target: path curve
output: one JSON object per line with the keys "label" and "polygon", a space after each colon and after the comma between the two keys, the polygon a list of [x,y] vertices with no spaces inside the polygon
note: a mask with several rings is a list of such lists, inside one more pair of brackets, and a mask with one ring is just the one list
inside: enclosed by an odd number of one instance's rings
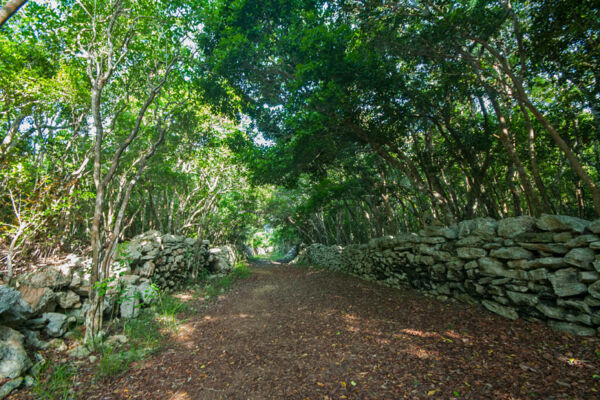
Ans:
{"label": "path curve", "polygon": [[86,399],[347,399],[524,399],[597,398],[600,387],[592,375],[600,373],[598,340],[585,340],[555,333],[541,324],[507,320],[476,307],[430,299],[415,291],[392,289],[337,273],[287,266],[261,265],[252,267],[252,277],[239,282],[203,313],[192,317],[182,325],[180,332],[166,348],[126,374],[102,385],[101,391],[86,395]]}

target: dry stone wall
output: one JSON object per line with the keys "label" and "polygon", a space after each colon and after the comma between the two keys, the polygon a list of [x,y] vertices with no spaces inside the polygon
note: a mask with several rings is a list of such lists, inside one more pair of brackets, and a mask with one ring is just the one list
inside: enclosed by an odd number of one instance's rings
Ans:
{"label": "dry stone wall", "polygon": [[[19,276],[17,286],[0,285],[0,380],[7,378],[19,379],[33,366],[26,349],[44,349],[51,343],[43,340],[62,337],[74,323],[82,322],[88,306],[88,293],[90,285],[90,260],[72,254],[59,265],[43,266],[33,272]],[[111,274],[104,304],[104,315],[119,315],[123,318],[135,318],[144,304],[149,304],[155,296],[155,287],[170,290],[182,287],[202,271],[213,273],[228,273],[241,256],[232,246],[210,248],[209,242],[175,235],[164,235],[156,231],[151,231],[134,238],[129,242],[122,245],[111,268]]]}
{"label": "dry stone wall", "polygon": [[586,336],[600,334],[600,220],[588,221],[573,217],[545,214],[538,218],[524,216],[499,220],[484,218],[464,221],[449,227],[430,226],[415,234],[405,234],[374,239],[367,244],[351,245],[344,247],[312,244],[299,255],[298,262],[345,272],[365,279],[378,281],[397,287],[409,285],[442,299],[453,298],[473,304],[479,304],[491,311],[510,319],[522,318],[545,321],[555,329]]}

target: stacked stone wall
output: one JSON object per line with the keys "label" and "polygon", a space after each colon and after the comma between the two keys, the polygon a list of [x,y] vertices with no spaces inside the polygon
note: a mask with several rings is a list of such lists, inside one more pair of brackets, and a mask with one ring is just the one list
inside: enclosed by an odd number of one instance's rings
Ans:
{"label": "stacked stone wall", "polygon": [[[0,284],[0,380],[7,378],[17,378],[27,372],[33,364],[24,348],[45,349],[50,343],[41,339],[62,337],[74,324],[83,322],[88,305],[88,296],[90,285],[90,260],[72,254],[59,265],[41,266],[34,271],[17,277],[16,287]],[[232,246],[210,248],[208,241],[150,231],[134,238],[120,247],[111,266],[111,275],[108,280],[103,312],[106,316],[119,316],[123,318],[136,318],[141,307],[152,302],[156,295],[156,288],[171,290],[182,287],[203,271],[216,274],[229,272],[241,256]]]}
{"label": "stacked stone wall", "polygon": [[521,318],[546,321],[553,328],[581,335],[594,335],[600,332],[600,219],[592,222],[569,216],[543,215],[537,219],[527,216],[497,220],[486,218],[464,221],[449,227],[429,226],[417,233],[372,239],[368,244],[350,245],[343,248],[316,244],[307,247],[298,258],[298,262],[345,272],[369,280],[380,281],[390,286],[399,287],[408,285],[442,299],[453,298],[466,302],[480,305],[493,312],[512,319]]}

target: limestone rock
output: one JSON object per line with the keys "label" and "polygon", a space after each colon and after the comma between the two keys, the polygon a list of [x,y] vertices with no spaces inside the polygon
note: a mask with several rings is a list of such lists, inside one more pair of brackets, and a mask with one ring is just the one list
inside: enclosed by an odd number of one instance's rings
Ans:
{"label": "limestone rock", "polygon": [[39,332],[31,330],[26,329],[22,329],[21,332],[24,336],[26,344],[30,347],[37,349],[45,349],[48,343],[42,340],[41,340]]}
{"label": "limestone rock", "polygon": [[535,281],[540,281],[547,280],[548,278],[548,270],[544,268],[528,271],[528,275],[530,280]]}
{"label": "limestone rock", "polygon": [[600,237],[599,239],[598,236],[594,235],[586,234],[588,235],[580,235],[573,238],[566,242],[565,245],[566,246],[570,248],[581,247],[585,247],[589,244],[596,241],[600,241]]}
{"label": "limestone rock", "polygon": [[12,393],[15,389],[19,388],[22,384],[24,379],[23,377],[19,377],[6,382],[0,389],[0,400],[5,398]]}
{"label": "limestone rock", "polygon": [[426,235],[431,236],[438,236],[443,237],[447,239],[456,239],[458,236],[458,228],[456,225],[449,227],[442,227],[430,225],[426,226],[424,230]]}
{"label": "limestone rock", "polygon": [[63,339],[55,338],[48,342],[46,349],[54,350],[58,352],[62,352],[67,350],[67,347]]}
{"label": "limestone rock", "polygon": [[585,269],[592,269],[592,263],[595,258],[595,252],[588,248],[574,248],[565,255],[564,259],[568,264]]}
{"label": "limestone rock", "polygon": [[600,300],[600,280],[592,284],[588,287],[588,293],[594,298]]}
{"label": "limestone rock", "polygon": [[539,301],[539,299],[536,295],[511,291],[506,291],[507,297],[514,303],[518,305],[523,305],[532,307],[536,305]]}
{"label": "limestone rock", "polygon": [[559,215],[542,214],[542,216],[538,218],[536,225],[540,230],[557,232],[562,231],[571,231],[581,233],[583,233],[586,228],[590,223],[588,221],[578,218],[569,216]]}
{"label": "limestone rock", "polygon": [[140,310],[139,301],[138,290],[137,286],[133,285],[128,285],[125,289],[122,299],[122,302],[120,308],[120,312],[121,318],[128,319],[136,318],[139,314],[139,308]]}
{"label": "limestone rock", "polygon": [[516,311],[512,308],[504,306],[492,301],[487,300],[483,300],[482,305],[490,311],[509,319],[514,320],[518,319],[518,315]]}
{"label": "limestone rock", "polygon": [[527,264],[528,268],[543,268],[556,269],[567,266],[565,260],[561,257],[543,257],[545,258],[540,258],[528,261],[527,260]]}
{"label": "limestone rock", "polygon": [[26,286],[19,287],[22,298],[30,307],[34,315],[38,315],[43,312],[55,310],[56,305],[56,294],[48,287],[37,288]]}
{"label": "limestone rock", "polygon": [[584,283],[593,283],[596,281],[600,279],[600,275],[598,272],[594,271],[581,271],[579,274],[579,280]]}
{"label": "limestone rock", "polygon": [[75,347],[67,352],[67,353],[69,357],[81,359],[89,356],[91,352],[86,346],[82,345]]}
{"label": "limestone rock", "polygon": [[27,319],[33,312],[30,305],[22,299],[21,293],[17,290],[7,285],[0,285],[0,323],[7,325],[18,325]]}
{"label": "limestone rock", "polygon": [[553,243],[529,243],[519,242],[518,245],[528,250],[532,250],[549,253],[560,254],[565,254],[570,250],[565,245]]}
{"label": "limestone rock", "polygon": [[68,327],[68,318],[65,314],[49,312],[50,313],[45,313],[41,316],[47,321],[45,329],[46,334],[51,337],[60,337],[64,335]]}
{"label": "limestone rock", "polygon": [[536,305],[536,309],[542,313],[545,317],[561,320],[565,319],[566,313],[563,307],[555,307],[547,304],[541,303],[540,303]]}
{"label": "limestone rock", "polygon": [[477,259],[483,257],[485,257],[487,253],[484,249],[467,247],[460,247],[456,249],[458,257],[460,258],[467,259]]}
{"label": "limestone rock", "polygon": [[535,226],[536,221],[533,217],[527,216],[518,216],[520,217],[507,218],[503,219],[498,222],[498,235],[502,237],[508,238],[512,238],[523,233],[531,231]]}
{"label": "limestone rock", "polygon": [[592,221],[587,227],[588,230],[596,234],[600,234],[600,219],[595,219],[597,220]]}
{"label": "limestone rock", "polygon": [[60,267],[54,266],[49,266],[33,272],[25,274],[19,277],[18,280],[21,285],[28,286],[34,288],[44,288],[59,289],[68,286],[71,282],[71,275],[62,271]]}
{"label": "limestone rock", "polygon": [[573,268],[559,270],[549,276],[549,279],[552,284],[555,294],[560,297],[565,297],[577,295],[587,291],[587,286],[579,281],[579,275],[577,270]]}
{"label": "limestone rock", "polygon": [[463,221],[458,224],[458,234],[460,238],[462,238],[471,235],[479,236],[485,239],[491,239],[495,238],[498,225],[497,221],[491,218],[479,218],[471,220]]}
{"label": "limestone rock", "polygon": [[7,327],[0,327],[0,378],[16,378],[24,374],[31,365],[31,361],[26,352],[24,346],[24,336],[17,331]]}
{"label": "limestone rock", "polygon": [[529,259],[533,257],[533,253],[527,250],[520,247],[505,247],[498,249],[490,251],[490,256],[503,259]]}
{"label": "limestone rock", "polygon": [[484,241],[481,237],[477,236],[467,236],[455,242],[456,246],[463,247],[479,247],[483,245]]}
{"label": "limestone rock", "polygon": [[531,243],[552,243],[556,241],[554,237],[556,234],[549,232],[527,232],[514,236],[514,240],[518,242]]}
{"label": "limestone rock", "polygon": [[57,298],[59,306],[64,309],[77,308],[77,305],[81,306],[80,300],[80,296],[71,290],[67,290],[69,291],[58,293]]}
{"label": "limestone rock", "polygon": [[124,275],[119,278],[119,279],[124,286],[133,286],[138,284],[140,280],[140,276],[136,275]]}
{"label": "limestone rock", "polygon": [[580,336],[593,336],[597,333],[595,329],[575,324],[567,322],[549,320],[548,324],[552,329]]}

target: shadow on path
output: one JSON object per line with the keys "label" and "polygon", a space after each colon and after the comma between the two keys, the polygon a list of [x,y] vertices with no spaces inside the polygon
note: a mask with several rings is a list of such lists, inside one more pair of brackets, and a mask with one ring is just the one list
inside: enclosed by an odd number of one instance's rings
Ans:
{"label": "shadow on path", "polygon": [[412,399],[428,398],[501,399],[597,398],[600,387],[593,378],[600,370],[598,341],[554,333],[542,324],[507,320],[471,306],[432,300],[415,291],[390,289],[341,274],[272,263],[253,265],[251,277],[238,283],[200,315],[194,315],[182,325],[178,335],[165,349],[125,375],[103,384],[102,390],[86,395],[87,399]]}

